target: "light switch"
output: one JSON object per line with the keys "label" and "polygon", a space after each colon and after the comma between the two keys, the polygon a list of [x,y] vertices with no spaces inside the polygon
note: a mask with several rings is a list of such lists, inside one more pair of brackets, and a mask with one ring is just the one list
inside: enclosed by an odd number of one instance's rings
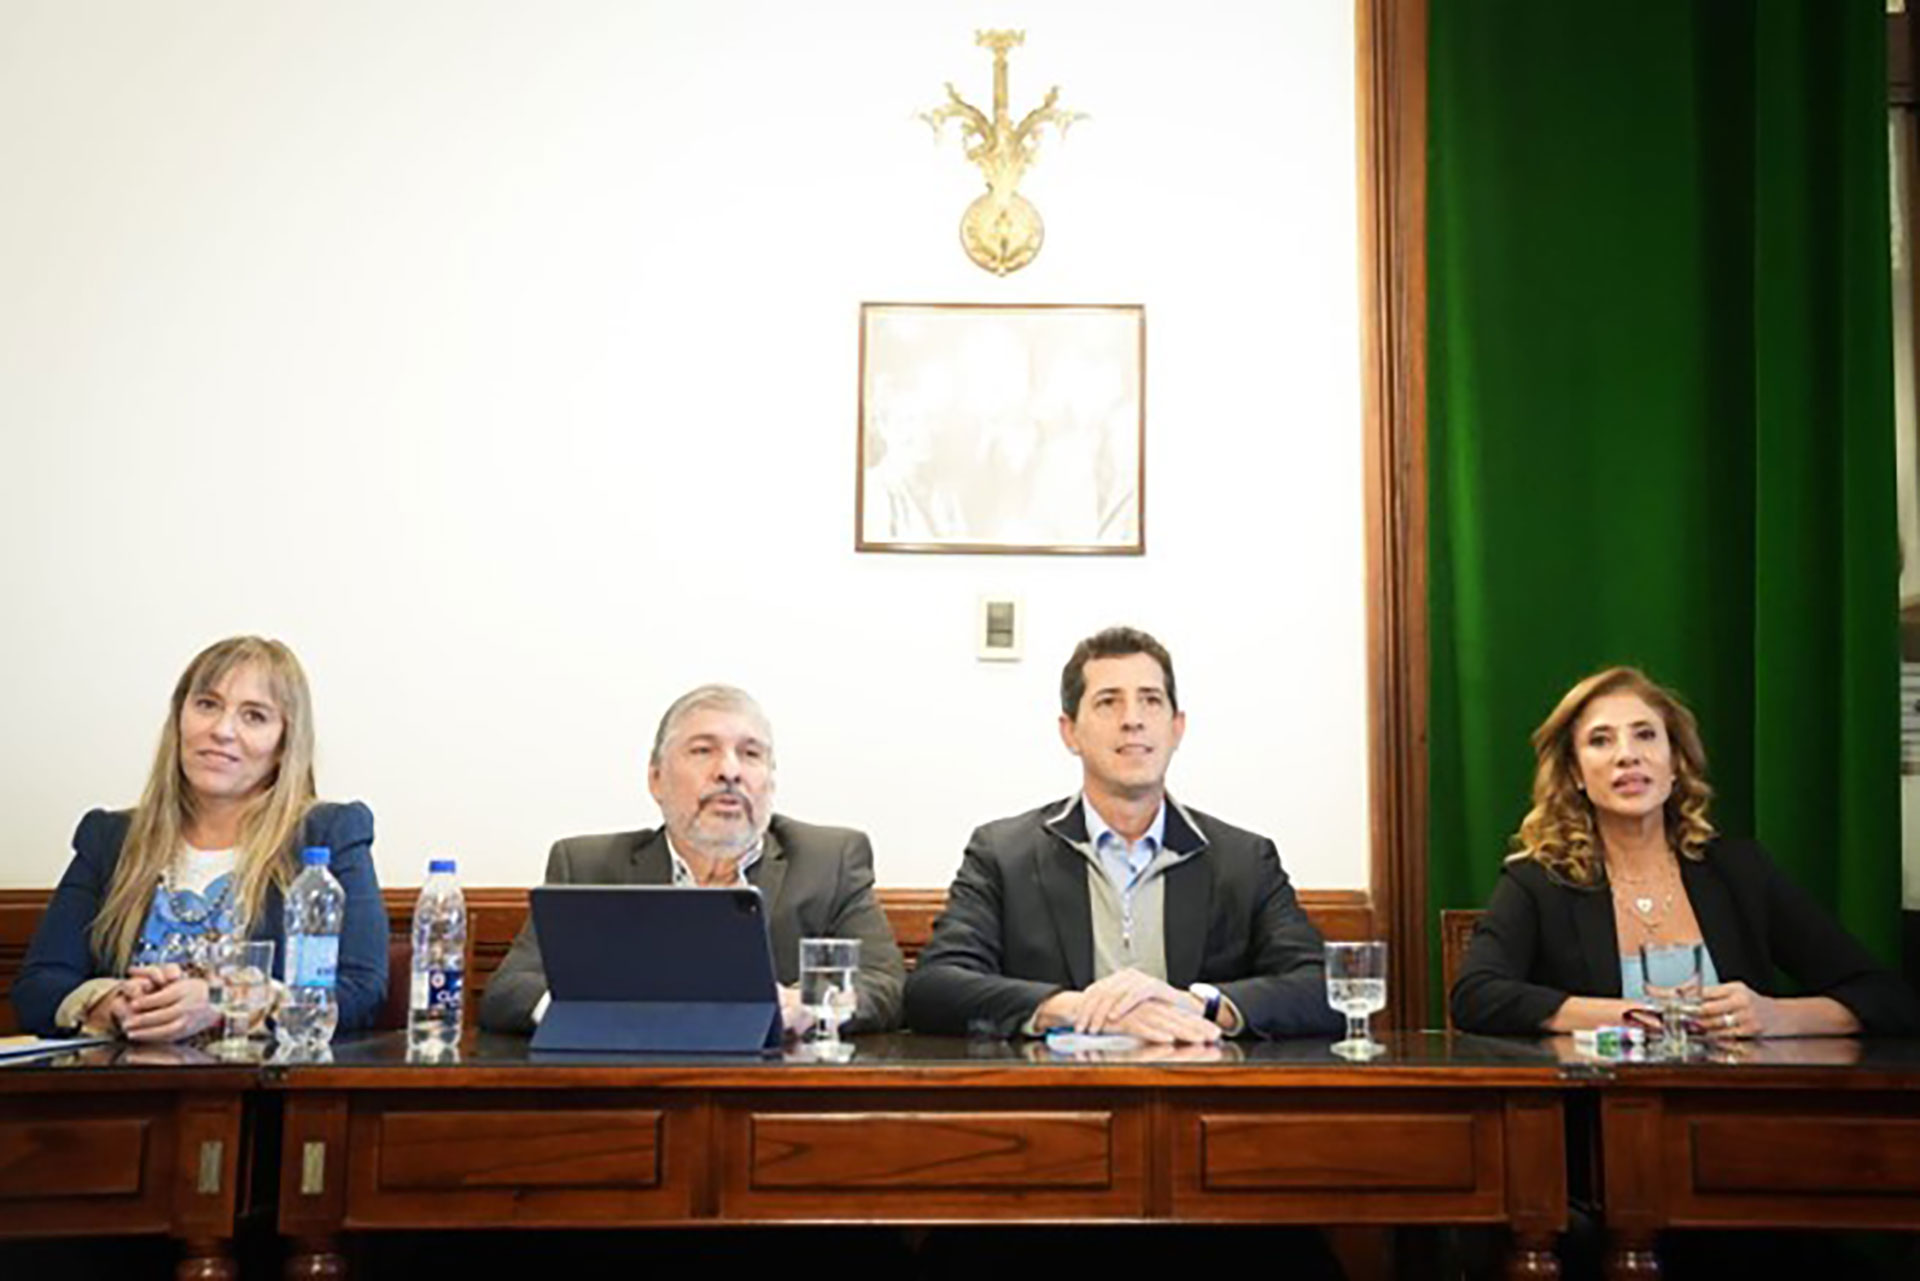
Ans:
{"label": "light switch", "polygon": [[977,655],[982,661],[1018,661],[1022,655],[1023,610],[1017,597],[993,596],[980,598],[977,625]]}

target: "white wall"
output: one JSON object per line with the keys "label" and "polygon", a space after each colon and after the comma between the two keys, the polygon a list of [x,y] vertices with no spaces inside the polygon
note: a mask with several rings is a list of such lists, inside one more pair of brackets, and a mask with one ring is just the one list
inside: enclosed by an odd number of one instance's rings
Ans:
{"label": "white wall", "polygon": [[[414,884],[429,852],[458,854],[470,885],[536,881],[554,837],[654,822],[641,771],[654,720],[675,693],[712,678],[748,686],[775,718],[785,811],[872,832],[884,885],[945,885],[972,824],[1073,790],[1078,776],[1052,725],[1059,665],[1077,637],[1116,620],[1148,627],[1172,646],[1191,727],[1172,782],[1191,803],[1273,834],[1301,884],[1364,885],[1368,840],[1352,4],[1339,0],[1053,3],[493,2],[0,2],[0,804],[0,885],[51,885],[83,809],[135,800],[173,679],[201,644],[243,630],[286,638],[306,662],[318,698],[322,793],[375,806],[382,878]],[[1144,302],[1148,316],[1148,548],[1144,559],[856,555],[852,550],[858,304],[863,300]],[[1048,222],[1038,262],[1003,282],[963,258],[954,228],[980,185],[951,132],[939,147],[912,114],[938,102],[945,79],[984,105],[991,68],[974,28],[1025,26],[1011,69],[1015,111],[1056,83],[1090,119],[1044,153],[1023,187]],[[1028,605],[1026,662],[979,664],[969,638],[977,596],[1019,592]]]}

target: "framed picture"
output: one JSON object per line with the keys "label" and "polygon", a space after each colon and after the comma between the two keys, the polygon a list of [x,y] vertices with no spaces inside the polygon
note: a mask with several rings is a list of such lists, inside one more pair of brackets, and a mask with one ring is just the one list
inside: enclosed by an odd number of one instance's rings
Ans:
{"label": "framed picture", "polygon": [[1029,305],[864,303],[861,310],[859,421],[856,496],[857,551],[1003,553],[1144,554],[1144,418],[1145,316],[1141,305]]}

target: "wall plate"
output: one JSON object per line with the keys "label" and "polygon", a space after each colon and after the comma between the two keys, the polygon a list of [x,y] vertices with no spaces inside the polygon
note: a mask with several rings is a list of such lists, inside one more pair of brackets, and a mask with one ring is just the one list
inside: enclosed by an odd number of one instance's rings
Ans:
{"label": "wall plate", "polygon": [[976,620],[976,652],[979,659],[985,661],[1018,661],[1023,655],[1024,610],[1018,597],[1003,595],[981,596]]}

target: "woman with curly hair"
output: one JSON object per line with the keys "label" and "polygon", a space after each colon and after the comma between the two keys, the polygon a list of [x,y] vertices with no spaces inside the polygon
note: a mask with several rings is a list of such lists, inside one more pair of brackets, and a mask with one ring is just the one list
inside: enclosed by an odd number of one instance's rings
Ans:
{"label": "woman with curly hair", "polygon": [[[1911,990],[1783,875],[1757,842],[1721,836],[1710,822],[1705,753],[1694,717],[1676,696],[1633,668],[1615,667],[1585,678],[1569,691],[1531,737],[1537,759],[1532,804],[1450,995],[1454,1021],[1462,1030],[1498,1034],[1557,1033],[1626,1022],[1647,1006],[1637,960],[1642,945],[1703,943],[1705,990],[1700,1022],[1716,1038],[1920,1032],[1920,1006]],[[1783,996],[1777,971],[1790,975],[1799,995]]]}

